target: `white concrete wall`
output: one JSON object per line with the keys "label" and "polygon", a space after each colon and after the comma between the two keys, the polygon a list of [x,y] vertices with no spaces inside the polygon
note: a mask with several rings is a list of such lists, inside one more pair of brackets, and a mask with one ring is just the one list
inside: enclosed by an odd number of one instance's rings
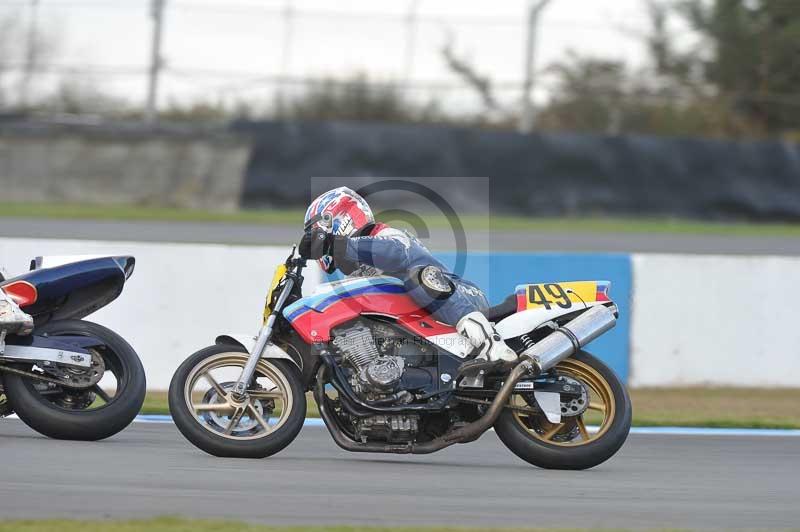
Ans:
{"label": "white concrete wall", "polygon": [[[94,254],[103,255],[134,255],[137,260],[136,270],[119,298],[87,319],[111,328],[124,337],[138,352],[146,369],[149,389],[166,389],[174,371],[183,360],[199,349],[212,344],[218,334],[235,332],[255,334],[259,328],[266,290],[275,266],[286,258],[290,247],[276,247],[81,241],[18,239],[0,239],[0,263],[12,276],[26,271],[33,256]],[[319,283],[319,268],[308,267],[305,286],[308,290]]]}
{"label": "white concrete wall", "polygon": [[800,386],[800,324],[796,302],[800,295],[800,258],[760,256],[756,257],[638,254],[633,256],[633,295],[631,351],[631,386],[716,385],[763,386]]}

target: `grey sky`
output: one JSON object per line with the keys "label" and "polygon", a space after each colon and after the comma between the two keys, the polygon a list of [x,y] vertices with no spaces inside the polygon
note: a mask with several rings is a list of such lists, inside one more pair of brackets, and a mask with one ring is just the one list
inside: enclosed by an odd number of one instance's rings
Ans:
{"label": "grey sky", "polygon": [[[497,84],[516,86],[522,76],[526,0],[417,0],[417,13],[419,17],[411,70],[407,69],[407,14],[412,0],[385,1],[351,0],[295,0],[290,51],[284,55],[286,0],[167,0],[164,49],[167,69],[160,102],[223,98],[266,99],[275,87],[260,80],[259,76],[346,77],[360,71],[377,80],[409,79],[413,82],[459,83],[443,62],[439,49],[451,35],[457,51],[468,58]],[[143,100],[150,33],[149,4],[148,0],[40,0],[38,21],[42,32],[58,40],[60,50],[52,62],[82,69],[71,77],[88,85],[97,85],[131,101]],[[645,58],[639,35],[648,27],[645,0],[552,0],[542,19],[537,66],[541,68],[562,57],[570,49],[582,54],[622,60],[639,65]],[[441,90],[435,96],[471,105],[469,91]],[[4,0],[5,11],[27,16],[26,0]],[[504,102],[514,101],[520,96],[514,88],[500,92]],[[546,97],[544,82],[537,98]],[[96,74],[87,77],[85,70],[89,66]],[[423,97],[431,96],[430,90],[421,92]]]}

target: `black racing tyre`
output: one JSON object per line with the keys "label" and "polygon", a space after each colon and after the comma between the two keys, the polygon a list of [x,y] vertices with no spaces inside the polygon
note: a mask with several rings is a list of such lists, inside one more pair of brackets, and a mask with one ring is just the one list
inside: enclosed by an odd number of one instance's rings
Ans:
{"label": "black racing tyre", "polygon": [[[505,408],[495,424],[495,431],[502,442],[518,457],[536,466],[548,469],[581,470],[597,466],[612,457],[626,441],[631,426],[632,408],[627,390],[613,371],[596,357],[582,351],[559,364],[556,369],[559,374],[579,380],[586,385],[589,392],[587,401],[590,406],[578,417],[562,417],[562,424],[550,424],[543,415],[526,415]],[[584,415],[595,416],[590,422],[599,426],[597,432],[589,431]],[[521,398],[521,394],[514,394],[510,401]]]}
{"label": "black racing tyre", "polygon": [[[114,332],[98,324],[81,320],[56,320],[36,329],[34,334],[89,336],[100,339],[107,347],[95,349],[96,354],[102,357],[106,376],[115,378],[112,392],[105,390],[110,387],[102,381],[93,389],[76,392],[66,389],[59,393],[41,394],[37,388],[42,382],[6,372],[3,377],[5,392],[13,409],[22,421],[38,432],[51,438],[73,440],[99,440],[110,437],[127,427],[139,412],[145,399],[146,385],[144,369],[136,352],[124,339]],[[103,397],[103,404],[97,405],[97,396]]]}
{"label": "black racing tyre", "polygon": [[249,387],[245,415],[235,424],[230,412],[223,409],[229,407],[229,392],[249,356],[243,347],[225,344],[207,347],[190,356],[177,370],[172,379],[169,391],[169,405],[171,414],[178,429],[196,447],[214,456],[240,458],[264,458],[279,452],[292,442],[303,427],[307,405],[299,369],[291,360],[261,358],[258,364],[253,384]]}

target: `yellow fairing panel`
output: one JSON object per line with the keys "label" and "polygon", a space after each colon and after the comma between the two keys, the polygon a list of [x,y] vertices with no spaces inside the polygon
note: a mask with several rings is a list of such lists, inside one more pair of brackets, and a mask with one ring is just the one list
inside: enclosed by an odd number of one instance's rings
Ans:
{"label": "yellow fairing panel", "polygon": [[275,271],[267,293],[265,304],[263,317],[265,321],[271,313],[270,303],[271,303],[274,290],[282,280],[286,274],[287,268],[285,264],[280,264]]}

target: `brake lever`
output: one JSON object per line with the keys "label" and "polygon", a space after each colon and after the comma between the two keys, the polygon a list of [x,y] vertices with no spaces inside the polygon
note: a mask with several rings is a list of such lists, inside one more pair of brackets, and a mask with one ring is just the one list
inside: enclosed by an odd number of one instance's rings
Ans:
{"label": "brake lever", "polygon": [[294,261],[295,253],[296,255],[297,244],[293,244],[290,253],[285,262],[286,267],[291,266]]}

